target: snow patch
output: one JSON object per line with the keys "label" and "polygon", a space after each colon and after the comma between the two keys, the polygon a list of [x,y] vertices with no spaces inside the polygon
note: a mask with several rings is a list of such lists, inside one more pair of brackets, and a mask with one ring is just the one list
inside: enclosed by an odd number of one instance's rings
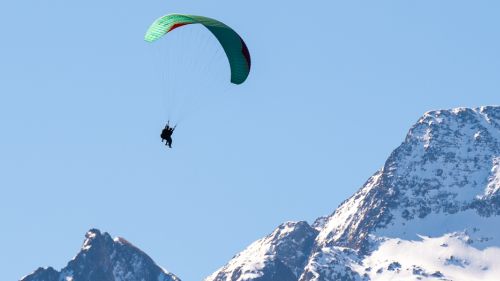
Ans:
{"label": "snow patch", "polygon": [[[419,241],[404,240],[399,238],[389,239],[381,243],[380,247],[369,256],[364,259],[360,265],[354,265],[356,271],[368,275],[371,280],[414,280],[417,276],[421,280],[435,280],[436,276],[447,280],[462,281],[498,281],[500,274],[500,247],[489,247],[482,250],[477,249],[468,244],[466,235],[454,233],[433,238],[424,237]],[[367,272],[367,268],[372,269]],[[395,264],[399,266],[390,266]]]}
{"label": "snow patch", "polygon": [[497,157],[493,159],[493,166],[491,170],[491,174],[489,178],[488,179],[488,183],[486,187],[485,194],[486,197],[489,197],[497,193],[500,188],[500,157]]}

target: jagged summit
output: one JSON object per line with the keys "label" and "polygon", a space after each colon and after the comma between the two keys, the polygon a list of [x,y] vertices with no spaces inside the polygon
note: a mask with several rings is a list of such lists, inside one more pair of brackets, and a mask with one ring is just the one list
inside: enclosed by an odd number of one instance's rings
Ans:
{"label": "jagged summit", "polygon": [[46,269],[40,268],[33,273],[21,279],[21,281],[181,281],[178,277],[166,271],[157,265],[150,257],[126,240],[122,238],[113,238],[106,232],[102,233],[97,229],[91,229],[85,235],[85,239],[79,253],[60,272],[50,267]]}
{"label": "jagged summit", "polygon": [[100,231],[101,230],[95,229],[90,229],[90,230],[86,232],[85,237],[86,238],[83,243],[81,250],[84,251],[89,251],[92,247],[96,248],[97,247],[106,247],[106,244],[110,244],[113,240],[109,234],[105,232],[103,235]]}
{"label": "jagged summit", "polygon": [[[500,107],[481,107],[474,109],[461,108],[426,112],[410,130],[405,140],[397,149],[393,151],[382,169],[373,175],[355,195],[341,205],[328,220],[318,238],[325,244],[333,243],[360,249],[369,232],[392,225],[399,219],[405,221],[417,218],[422,219],[431,214],[452,214],[474,208],[479,214],[500,213],[498,202],[492,208],[481,208],[480,200],[489,200],[484,197],[491,180],[491,172],[500,157]],[[494,200],[488,203],[495,204]]]}
{"label": "jagged summit", "polygon": [[[320,218],[312,225],[317,234],[309,251],[291,245],[287,252],[308,257],[305,266],[299,269],[287,267],[293,272],[301,272],[292,279],[285,279],[276,271],[270,272],[268,267],[256,268],[235,275],[235,269],[251,260],[254,265],[264,260],[255,255],[242,262],[237,256],[215,274],[208,277],[205,281],[277,280],[323,281],[346,280],[424,280],[498,280],[500,263],[494,256],[500,255],[500,142],[500,106],[486,106],[477,108],[459,108],[426,112],[411,128],[402,144],[392,152],[382,168],[373,175],[352,197],[345,201],[329,216]],[[282,242],[279,238],[271,242],[262,239],[254,243],[240,255],[247,253],[249,248],[264,249]],[[245,273],[252,274],[256,277],[242,279]],[[290,257],[276,256],[279,260]]]}

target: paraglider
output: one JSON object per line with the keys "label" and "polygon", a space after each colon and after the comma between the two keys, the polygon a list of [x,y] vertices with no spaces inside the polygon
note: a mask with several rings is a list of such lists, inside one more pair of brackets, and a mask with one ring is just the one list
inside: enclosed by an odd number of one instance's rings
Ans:
{"label": "paraglider", "polygon": [[[151,43],[156,41],[175,29],[186,25],[195,24],[201,24],[213,34],[222,47],[228,60],[231,74],[230,82],[237,85],[244,83],[250,73],[251,65],[251,60],[249,51],[245,42],[233,29],[221,22],[211,18],[201,16],[178,14],[170,14],[161,17],[154,21],[147,31],[144,38],[146,41]],[[172,134],[176,126],[170,128],[169,121],[161,133],[162,142],[165,141],[165,145],[171,148],[172,142]]]}
{"label": "paraglider", "polygon": [[174,127],[170,127],[169,121],[168,121],[163,130],[160,136],[162,140],[162,144],[164,140],[165,141],[165,145],[169,147],[170,148],[172,148],[172,135],[176,127],[176,124]]}
{"label": "paraglider", "polygon": [[242,84],[247,78],[250,72],[251,64],[250,54],[245,42],[233,29],[221,22],[207,17],[191,15],[175,14],[170,14],[158,18],[150,27],[146,33],[145,38],[146,42],[154,42],[173,30],[182,26],[193,24],[201,24],[207,28],[217,39],[223,48],[229,61],[231,72],[231,83],[236,84]]}

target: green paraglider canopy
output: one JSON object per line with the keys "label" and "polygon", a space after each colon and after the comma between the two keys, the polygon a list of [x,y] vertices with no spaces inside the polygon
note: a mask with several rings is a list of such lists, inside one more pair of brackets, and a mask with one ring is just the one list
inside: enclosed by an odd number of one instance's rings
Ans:
{"label": "green paraglider canopy", "polygon": [[219,21],[209,18],[201,16],[174,14],[159,17],[149,28],[145,36],[145,40],[148,42],[154,42],[169,32],[179,27],[190,24],[202,24],[215,36],[222,46],[229,61],[231,72],[231,82],[235,84],[241,84],[246,80],[249,74],[251,66],[251,60],[249,51],[244,41],[233,29]]}

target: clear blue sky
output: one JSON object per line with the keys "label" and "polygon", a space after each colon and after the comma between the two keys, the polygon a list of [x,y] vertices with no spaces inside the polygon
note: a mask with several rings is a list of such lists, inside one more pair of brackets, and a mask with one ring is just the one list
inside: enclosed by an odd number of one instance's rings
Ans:
{"label": "clear blue sky", "polygon": [[[1,1],[0,6],[0,145],[0,259],[2,280],[15,280],[41,266],[51,265],[59,269],[78,252],[85,232],[92,226],[126,238],[148,253],[156,261],[185,280],[200,280],[214,271],[251,242],[265,235],[285,220],[309,220],[330,213],[382,165],[389,154],[403,139],[407,131],[423,112],[433,109],[500,103],[500,1],[229,1],[158,1],[84,1],[42,0],[37,1]],[[253,69],[248,81],[240,87],[231,87],[216,99],[204,98],[202,107],[179,127],[174,139],[174,149],[168,151],[160,143],[159,134],[165,120],[165,110],[161,103],[163,90],[152,62],[152,47],[143,41],[143,33],[156,17],[171,12],[198,14],[217,18],[234,27],[246,40],[253,56]],[[178,78],[177,83],[205,90],[192,79]],[[227,75],[226,69],[216,67],[209,73]]]}

